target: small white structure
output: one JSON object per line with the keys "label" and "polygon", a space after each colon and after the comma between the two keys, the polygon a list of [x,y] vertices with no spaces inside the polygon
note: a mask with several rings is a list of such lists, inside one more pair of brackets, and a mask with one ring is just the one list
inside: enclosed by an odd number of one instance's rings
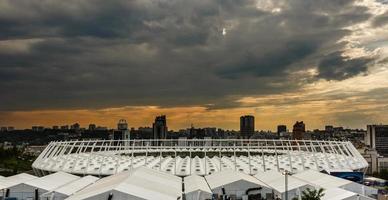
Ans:
{"label": "small white structure", "polygon": [[14,186],[30,180],[38,178],[38,177],[29,174],[23,173],[8,177],[4,177],[1,179],[0,180],[0,189],[1,193],[0,196],[5,196],[6,190]]}
{"label": "small white structure", "polygon": [[78,191],[96,182],[99,178],[92,176],[89,175],[76,180],[64,185],[57,188],[51,191],[47,192],[42,195],[41,194],[41,199],[46,200],[63,200],[67,198]]}
{"label": "small white structure", "polygon": [[186,196],[186,200],[200,200],[211,199],[212,195],[212,193],[206,181],[203,177],[196,175],[190,175],[192,176],[185,177],[184,180],[184,187],[185,187],[184,191]]}
{"label": "small white structure", "polygon": [[27,181],[21,183],[13,186],[8,189],[10,189],[10,193],[9,197],[15,197],[20,200],[28,199],[32,199],[35,198],[35,193],[37,189],[38,195],[39,197],[43,194],[56,188],[63,185],[76,180],[80,178],[79,177],[74,175],[63,172],[58,172],[53,174],[52,174],[39,178],[37,178]]}
{"label": "small white structure", "polygon": [[322,173],[312,170],[308,170],[297,174],[292,175],[297,178],[305,181],[313,185],[315,185],[321,187],[325,189],[337,188],[341,188],[346,190],[352,192],[362,195],[368,196],[372,196],[376,195],[377,197],[377,189],[372,188],[355,182],[340,178],[330,175]]}
{"label": "small white structure", "polygon": [[182,183],[181,178],[173,175],[143,167],[138,168],[128,171],[119,173],[102,179],[76,193],[68,198],[66,200],[82,200],[86,199],[91,200],[106,200],[111,195],[113,200],[129,199],[134,200],[153,200],[157,199],[170,200],[177,200],[178,197],[181,197],[182,191]]}
{"label": "small white structure", "polygon": [[[262,172],[260,172],[254,176],[256,177],[255,178],[265,183],[274,190],[274,194],[282,199],[286,199],[285,196],[286,189],[285,186],[285,175],[277,171],[273,170],[270,171]],[[288,199],[298,198],[299,200],[301,197],[301,193],[308,188],[312,189],[316,188],[312,185],[311,185],[304,181],[297,179],[290,175],[288,175],[287,178],[287,189]]]}
{"label": "small white structure", "polygon": [[241,198],[245,198],[248,196],[247,192],[254,192],[258,193],[262,195],[272,192],[267,185],[252,176],[237,171],[229,170],[218,172],[204,177],[205,178],[211,189],[214,194],[223,195],[223,189],[226,195],[240,199]]}

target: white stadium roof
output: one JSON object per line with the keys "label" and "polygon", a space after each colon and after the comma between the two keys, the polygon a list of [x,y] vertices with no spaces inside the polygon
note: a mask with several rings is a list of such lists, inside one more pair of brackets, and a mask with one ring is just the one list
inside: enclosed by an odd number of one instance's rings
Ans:
{"label": "white stadium roof", "polygon": [[169,174],[163,173],[143,167],[141,167],[129,172],[124,172],[101,179],[92,185],[76,193],[67,199],[69,200],[90,199],[105,199],[111,192],[115,195],[119,195],[121,199],[156,199],[175,200],[181,196],[182,188],[181,178]]}
{"label": "white stadium roof", "polygon": [[118,173],[142,166],[180,176],[195,174],[203,176],[223,170],[236,170],[251,175],[270,170],[282,171],[286,170],[296,173],[310,169],[331,171],[336,170],[352,171],[357,170],[363,170],[369,165],[366,161],[350,142],[299,140],[258,140],[254,139],[248,140],[196,140],[100,140],[51,142],[35,161],[32,166],[35,172],[40,175],[58,171],[62,171],[75,174],[105,176]]}

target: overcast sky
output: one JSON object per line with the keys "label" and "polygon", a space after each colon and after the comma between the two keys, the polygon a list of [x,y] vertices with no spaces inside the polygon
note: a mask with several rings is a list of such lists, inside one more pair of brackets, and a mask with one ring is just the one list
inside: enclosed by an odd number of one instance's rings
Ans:
{"label": "overcast sky", "polygon": [[237,130],[239,124],[239,116],[245,114],[255,114],[257,129],[274,130],[277,124],[291,125],[297,120],[305,120],[308,129],[321,128],[327,124],[358,128],[363,128],[370,123],[388,123],[388,0],[288,0],[118,0],[114,1],[98,0],[0,0],[0,126],[10,125],[22,128],[38,125],[68,124],[78,122],[83,126],[93,123],[113,127],[120,118],[128,119],[129,126],[150,126],[156,114],[167,114],[169,128],[177,129],[193,125],[199,127],[214,126]]}

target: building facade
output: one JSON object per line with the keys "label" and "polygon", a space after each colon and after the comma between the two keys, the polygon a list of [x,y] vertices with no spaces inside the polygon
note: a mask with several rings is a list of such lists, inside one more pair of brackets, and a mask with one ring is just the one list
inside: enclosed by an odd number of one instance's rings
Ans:
{"label": "building facade", "polygon": [[277,134],[278,136],[282,136],[282,134],[287,133],[287,126],[285,125],[278,125],[277,128]]}
{"label": "building facade", "polygon": [[250,138],[254,133],[255,131],[255,123],[254,116],[250,115],[240,116],[240,137],[246,139]]}
{"label": "building facade", "polygon": [[158,116],[155,118],[155,122],[153,124],[153,139],[166,139],[167,137],[168,128],[167,125],[166,116],[164,115],[160,115],[162,116]]}
{"label": "building facade", "polygon": [[304,135],[306,131],[305,130],[305,125],[303,121],[298,121],[294,124],[293,128],[292,139],[295,139],[300,140],[304,139]]}

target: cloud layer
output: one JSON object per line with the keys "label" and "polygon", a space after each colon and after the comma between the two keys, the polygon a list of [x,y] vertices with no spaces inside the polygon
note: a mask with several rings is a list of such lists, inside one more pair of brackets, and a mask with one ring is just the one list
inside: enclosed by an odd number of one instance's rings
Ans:
{"label": "cloud layer", "polygon": [[[387,23],[387,11],[385,2],[346,0],[333,1],[317,0],[274,1],[264,0],[205,0],[201,1],[185,0],[136,0],[132,1],[76,0],[63,1],[55,0],[2,0],[0,4],[0,90],[0,110],[7,112],[35,110],[96,109],[131,106],[156,106],[169,108],[182,107],[201,107],[207,109],[234,109],[245,108],[240,99],[251,97],[297,93],[313,84],[323,81],[342,81],[360,76],[369,76],[378,62],[386,63],[382,50],[387,44],[387,38],[380,37]],[[378,43],[370,47],[371,40]]]}

